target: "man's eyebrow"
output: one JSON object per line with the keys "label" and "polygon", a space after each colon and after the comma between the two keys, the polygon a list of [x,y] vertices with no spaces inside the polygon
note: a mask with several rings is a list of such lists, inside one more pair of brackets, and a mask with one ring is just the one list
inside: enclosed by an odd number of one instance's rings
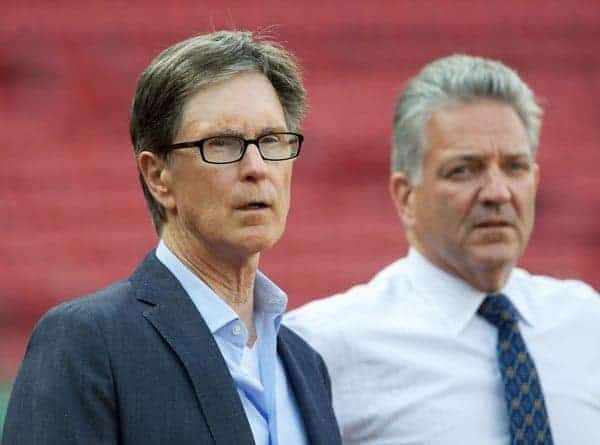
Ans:
{"label": "man's eyebrow", "polygon": [[[451,155],[443,161],[444,163],[458,161],[479,161],[484,160],[488,158],[488,156],[480,153],[465,153],[459,154]],[[508,159],[512,159],[523,158],[534,159],[530,151],[522,151],[515,149],[516,150],[507,153],[501,154],[501,158]]]}
{"label": "man's eyebrow", "polygon": [[[226,129],[221,129],[212,133],[214,133],[214,135],[210,137],[220,136],[234,136],[242,138],[246,138],[242,131],[237,129],[229,128],[224,128]],[[278,127],[265,127],[256,133],[256,138],[259,138],[267,134],[279,132],[287,132],[286,128],[280,126]]]}
{"label": "man's eyebrow", "polygon": [[283,132],[287,132],[288,130],[284,127],[279,126],[277,127],[264,127],[261,131],[257,133],[257,137],[258,137],[271,133]]}
{"label": "man's eyebrow", "polygon": [[485,156],[478,154],[463,154],[461,155],[457,155],[451,156],[444,160],[444,163],[446,163],[458,161],[480,161],[485,158]]}
{"label": "man's eyebrow", "polygon": [[525,152],[516,152],[508,153],[503,157],[512,159],[521,158],[534,159],[533,154],[529,151]]}
{"label": "man's eyebrow", "polygon": [[209,137],[226,136],[232,136],[243,137],[242,133],[238,130],[231,128],[226,128],[222,129],[216,130],[210,133],[213,135]]}

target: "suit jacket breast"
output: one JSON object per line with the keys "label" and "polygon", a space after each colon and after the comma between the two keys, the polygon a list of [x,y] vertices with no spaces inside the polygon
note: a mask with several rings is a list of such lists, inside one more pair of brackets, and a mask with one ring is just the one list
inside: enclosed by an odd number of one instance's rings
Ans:
{"label": "suit jacket breast", "polygon": [[[209,329],[189,297],[174,277],[151,252],[128,280],[121,281],[95,294],[62,304],[48,312],[35,327],[20,371],[14,385],[6,416],[3,438],[3,445],[64,444],[106,444],[249,445],[254,443],[250,427],[226,364]],[[321,357],[294,333],[282,326],[278,338],[278,351],[297,400],[310,444],[337,444],[341,442],[331,404],[329,377]]]}

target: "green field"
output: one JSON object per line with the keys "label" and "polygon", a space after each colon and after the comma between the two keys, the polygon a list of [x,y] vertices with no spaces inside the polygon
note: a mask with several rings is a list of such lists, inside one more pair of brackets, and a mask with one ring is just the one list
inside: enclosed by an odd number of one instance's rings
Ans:
{"label": "green field", "polygon": [[10,387],[4,384],[0,384],[0,442],[2,438],[2,429],[3,429],[5,413],[9,395],[10,393]]}

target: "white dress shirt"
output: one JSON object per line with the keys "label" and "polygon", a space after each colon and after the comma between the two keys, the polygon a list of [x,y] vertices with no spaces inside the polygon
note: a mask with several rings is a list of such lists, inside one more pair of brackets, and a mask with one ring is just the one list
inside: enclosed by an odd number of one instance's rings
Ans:
{"label": "white dress shirt", "polygon": [[[285,324],[296,331],[321,353],[328,367],[332,382],[334,407],[345,444],[376,445],[506,445],[510,443],[509,424],[496,352],[497,329],[476,313],[485,296],[462,280],[435,267],[413,249],[407,256],[384,269],[367,284],[354,287],[343,294],[313,302],[288,314],[284,319]],[[540,376],[555,445],[600,445],[600,299],[597,292],[583,282],[531,275],[522,269],[514,269],[502,292],[509,297],[519,313],[521,331]]]}

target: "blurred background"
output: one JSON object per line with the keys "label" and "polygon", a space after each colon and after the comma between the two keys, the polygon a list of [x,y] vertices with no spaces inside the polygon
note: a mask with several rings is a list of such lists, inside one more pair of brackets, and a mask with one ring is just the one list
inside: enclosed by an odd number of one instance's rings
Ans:
{"label": "blurred background", "polygon": [[146,252],[157,242],[137,179],[128,133],[128,110],[139,74],[160,50],[191,35],[224,28],[257,30],[269,27],[271,35],[296,54],[304,70],[310,108],[304,127],[306,142],[295,168],[292,208],[283,240],[261,258],[261,269],[289,293],[290,307],[344,290],[351,285],[368,279],[377,271],[406,252],[406,241],[388,196],[387,184],[393,105],[403,85],[426,62],[455,52],[497,58],[516,69],[542,100],[545,113],[539,157],[541,176],[536,227],[522,264],[533,272],[582,279],[600,288],[600,174],[600,2],[536,0],[437,1],[274,1],[108,1],[16,2],[3,2],[0,18],[0,300],[0,420],[10,384],[20,364],[31,329],[41,314],[57,303],[90,292],[129,275]]}

